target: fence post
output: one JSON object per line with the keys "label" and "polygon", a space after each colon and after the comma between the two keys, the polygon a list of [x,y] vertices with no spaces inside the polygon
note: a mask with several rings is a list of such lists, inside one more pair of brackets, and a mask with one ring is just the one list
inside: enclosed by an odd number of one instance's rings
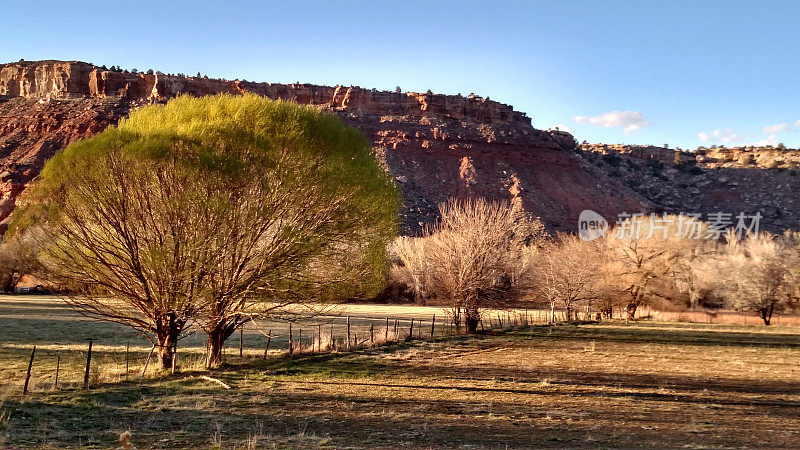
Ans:
{"label": "fence post", "polygon": [[240,327],[239,351],[240,363],[243,358],[243,324],[241,329]]}
{"label": "fence post", "polygon": [[333,326],[333,324],[331,324],[330,333],[330,347],[331,351],[335,350],[336,348],[336,343],[334,335]]}
{"label": "fence post", "polygon": [[322,333],[322,329],[321,324],[318,324],[318,333],[317,331],[318,339],[318,343],[317,348],[318,346],[318,352],[321,353],[321,345]]}
{"label": "fence post", "polygon": [[175,374],[177,362],[176,363],[177,357],[177,350],[178,342],[177,335],[173,344],[173,351],[171,367],[171,374]]}
{"label": "fence post", "polygon": [[302,329],[300,326],[298,329],[298,354],[302,354]]}
{"label": "fence post", "polygon": [[390,318],[386,317],[386,323],[384,343],[388,343],[388,339],[389,323],[389,319]]}
{"label": "fence post", "polygon": [[23,395],[27,394],[28,389],[29,381],[31,374],[32,366],[34,359],[36,347],[34,344],[30,357],[29,362],[27,369],[27,372],[24,384],[23,393]]}
{"label": "fence post", "polygon": [[267,355],[271,340],[271,330],[268,331],[266,346],[265,345],[264,357],[265,361],[267,359]]}
{"label": "fence post", "polygon": [[54,389],[58,389],[58,381],[60,366],[61,355],[61,351],[58,351],[57,358],[57,364],[55,376],[54,385]]}
{"label": "fence post", "polygon": [[[125,358],[126,368],[125,377],[126,381],[128,380],[129,372],[129,342],[130,341],[126,342],[126,353]],[[60,353],[59,356],[60,358]]]}
{"label": "fence post", "polygon": [[293,355],[293,345],[292,324],[293,323],[289,322],[289,356],[292,357]]}
{"label": "fence post", "polygon": [[351,351],[351,333],[350,320],[350,316],[347,316],[347,340],[346,349],[348,352]]}
{"label": "fence post", "polygon": [[398,320],[396,317],[394,320],[394,334],[396,342],[398,339]]}
{"label": "fence post", "polygon": [[85,371],[83,389],[89,389],[89,381],[90,371],[91,357],[93,340],[90,337],[89,341],[89,345],[88,349],[86,366]]}
{"label": "fence post", "polygon": [[412,340],[413,338],[414,319],[412,316],[411,320],[408,340]]}
{"label": "fence post", "polygon": [[374,346],[374,324],[372,323],[370,323],[370,346]]}
{"label": "fence post", "polygon": [[432,338],[434,337],[435,325],[435,314],[432,315],[431,332],[430,337]]}
{"label": "fence post", "polygon": [[156,344],[154,344],[149,353],[142,371],[141,377],[144,377],[150,361],[156,346]]}

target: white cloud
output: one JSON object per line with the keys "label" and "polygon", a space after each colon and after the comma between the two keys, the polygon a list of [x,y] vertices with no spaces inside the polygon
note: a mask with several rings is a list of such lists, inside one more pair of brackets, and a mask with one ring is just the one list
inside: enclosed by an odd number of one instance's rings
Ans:
{"label": "white cloud", "polygon": [[557,129],[560,131],[564,131],[570,133],[574,132],[572,130],[572,129],[567,126],[563,124],[558,124],[550,128],[552,130]]}
{"label": "white cloud", "polygon": [[742,141],[745,137],[736,134],[734,130],[728,129],[719,129],[709,132],[711,133],[704,132],[700,132],[698,135],[699,140],[703,142],[719,142],[727,144]]}
{"label": "white cloud", "polygon": [[755,147],[771,145],[772,146],[776,146],[780,143],[776,135],[777,134],[770,134],[765,138],[757,142],[752,143],[747,145],[757,146]]}
{"label": "white cloud", "polygon": [[588,124],[610,128],[623,128],[625,133],[634,132],[651,124],[646,122],[642,113],[635,111],[612,111],[596,116],[576,116],[572,119],[579,124]]}
{"label": "white cloud", "polygon": [[789,123],[779,123],[773,125],[764,127],[763,130],[764,133],[773,135],[777,133],[788,131],[792,128]]}
{"label": "white cloud", "polygon": [[799,120],[795,122],[795,126],[800,127],[800,120]]}

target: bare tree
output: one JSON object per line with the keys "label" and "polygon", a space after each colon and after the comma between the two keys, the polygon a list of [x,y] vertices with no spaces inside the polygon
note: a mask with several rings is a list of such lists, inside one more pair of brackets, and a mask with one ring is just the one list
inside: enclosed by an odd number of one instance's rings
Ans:
{"label": "bare tree", "polygon": [[409,272],[419,295],[427,297],[433,296],[451,301],[451,314],[457,324],[462,314],[467,333],[475,333],[480,320],[480,309],[491,302],[515,292],[524,273],[526,248],[541,240],[544,232],[540,221],[530,219],[507,203],[489,202],[483,199],[449,200],[440,206],[441,220],[434,226],[425,228],[420,238],[400,238],[396,246],[398,255]]}
{"label": "bare tree", "polygon": [[607,270],[616,276],[606,280],[606,283],[615,284],[627,299],[626,309],[628,320],[634,320],[637,308],[654,297],[665,297],[659,292],[666,280],[674,277],[679,259],[685,254],[687,245],[695,245],[696,239],[682,235],[678,229],[683,219],[676,216],[641,216],[628,219],[616,225],[606,238],[606,249],[608,253]]}
{"label": "bare tree", "polygon": [[533,289],[550,302],[553,309],[558,302],[565,308],[567,320],[572,320],[578,302],[584,301],[589,302],[597,298],[598,284],[602,276],[602,266],[598,257],[600,241],[584,241],[574,235],[560,234],[555,241],[547,243],[535,256],[531,265]]}
{"label": "bare tree", "polygon": [[717,265],[721,292],[734,309],[758,312],[765,325],[769,325],[774,311],[784,306],[792,289],[790,282],[790,271],[792,255],[781,241],[768,233],[761,233],[756,237],[751,236],[740,242],[733,233],[729,233],[727,246]]}

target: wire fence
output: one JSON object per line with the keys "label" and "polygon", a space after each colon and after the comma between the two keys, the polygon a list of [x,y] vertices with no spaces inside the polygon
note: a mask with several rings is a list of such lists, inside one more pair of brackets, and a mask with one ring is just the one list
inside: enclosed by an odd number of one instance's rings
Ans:
{"label": "wire fence", "polygon": [[[248,323],[226,341],[223,351],[223,363],[232,365],[253,363],[257,360],[279,357],[295,357],[331,353],[345,353],[418,340],[434,340],[464,333],[463,328],[457,328],[447,314],[434,314],[422,319],[418,314],[414,317],[319,316],[310,320],[284,321],[256,321]],[[9,378],[1,383],[13,391],[21,389],[23,393],[59,389],[87,389],[108,383],[135,382],[166,374],[160,367],[158,348],[143,340],[131,340],[122,345],[118,342],[104,342],[103,337],[85,340],[85,345],[74,343],[40,343],[32,347],[21,344],[3,344],[19,355]],[[527,310],[484,311],[478,327],[483,331],[511,328],[552,322],[554,318],[549,311]],[[207,350],[205,335],[191,329],[180,338],[174,357],[174,371],[178,373],[205,370]],[[563,312],[556,311],[555,320],[564,320]]]}
{"label": "wire fence", "polygon": [[[419,314],[414,317],[320,316],[310,320],[284,321],[256,321],[248,323],[228,339],[223,349],[223,363],[232,365],[253,363],[258,360],[279,357],[294,357],[332,353],[351,352],[416,340],[433,340],[463,333],[463,329],[456,328],[450,316],[441,313],[422,318]],[[134,382],[163,374],[158,359],[158,349],[142,340],[131,340],[122,345],[109,339],[95,338],[86,340],[84,344],[39,343],[33,347],[19,343],[3,345],[17,354],[8,380],[0,381],[9,390],[26,392],[45,390],[89,388],[107,383]],[[565,310],[516,310],[484,310],[478,326],[479,331],[505,330],[522,326],[552,324],[569,321]],[[712,323],[754,325],[762,324],[760,317],[733,312],[665,312],[640,307],[636,317],[671,322]],[[200,371],[205,369],[207,350],[205,334],[189,329],[180,340],[175,353],[174,372]],[[771,323],[781,326],[800,326],[800,317],[776,315]],[[598,319],[596,311],[578,310],[571,313],[571,320],[590,321]],[[617,309],[611,319],[626,319],[626,311]]]}

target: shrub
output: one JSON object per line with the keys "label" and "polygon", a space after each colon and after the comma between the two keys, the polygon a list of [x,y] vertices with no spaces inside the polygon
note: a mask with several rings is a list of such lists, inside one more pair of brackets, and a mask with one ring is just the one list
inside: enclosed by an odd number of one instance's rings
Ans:
{"label": "shrub", "polygon": [[613,153],[603,154],[602,158],[606,163],[615,168],[619,166],[622,160],[623,159],[619,156]]}

